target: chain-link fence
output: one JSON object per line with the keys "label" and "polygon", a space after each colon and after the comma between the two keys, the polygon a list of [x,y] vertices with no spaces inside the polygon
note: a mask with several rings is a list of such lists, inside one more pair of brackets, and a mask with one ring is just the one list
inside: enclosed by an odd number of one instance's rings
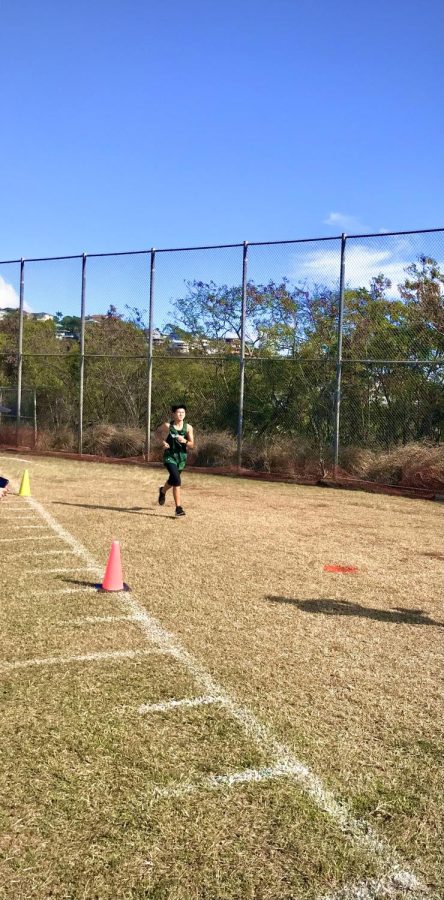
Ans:
{"label": "chain-link fence", "polygon": [[0,385],[0,444],[8,446],[26,446],[36,450],[37,442],[37,412],[36,391],[32,389],[22,389],[21,404],[21,414],[19,427],[17,423],[18,395],[16,386]]}
{"label": "chain-link fence", "polygon": [[411,443],[440,444],[444,423],[444,229],[405,233],[343,236],[333,238],[93,255],[0,262],[0,385],[0,396],[11,411],[0,419],[0,440],[4,443],[96,454],[156,458],[155,428],[168,417],[171,402],[183,402],[199,436],[193,460],[202,465],[241,465],[260,470],[298,474],[344,470],[362,474],[364,454],[386,453]]}

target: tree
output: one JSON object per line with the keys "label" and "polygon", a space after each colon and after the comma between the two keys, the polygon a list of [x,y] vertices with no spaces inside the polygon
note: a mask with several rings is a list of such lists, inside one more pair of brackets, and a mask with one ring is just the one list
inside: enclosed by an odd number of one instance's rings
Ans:
{"label": "tree", "polygon": [[[427,350],[427,343],[431,350],[437,350],[442,354],[444,350],[444,275],[440,270],[435,259],[425,256],[420,256],[418,262],[407,267],[406,271],[408,276],[403,284],[399,286],[399,291],[408,308],[410,320],[423,334],[419,339]],[[426,336],[431,339],[426,341]]]}
{"label": "tree", "polygon": [[146,340],[143,332],[130,322],[123,321],[121,316],[115,313],[115,307],[111,306],[106,316],[101,321],[87,323],[85,335],[85,422],[107,422],[138,426],[144,417],[146,405]]}
{"label": "tree", "polygon": [[[288,279],[284,278],[279,284],[272,281],[258,285],[249,280],[246,289],[246,355],[262,354],[295,356],[304,334],[307,318],[306,306],[308,293],[303,287],[291,288]],[[186,294],[173,302],[174,325],[181,328],[196,341],[204,353],[208,341],[222,349],[225,338],[234,335],[241,340],[242,296],[242,287],[217,286],[214,282],[188,281]]]}

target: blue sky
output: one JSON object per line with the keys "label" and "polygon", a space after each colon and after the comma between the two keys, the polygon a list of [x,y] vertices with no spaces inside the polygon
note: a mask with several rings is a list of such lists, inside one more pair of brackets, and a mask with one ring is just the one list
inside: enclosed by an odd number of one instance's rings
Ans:
{"label": "blue sky", "polygon": [[[440,227],[444,221],[442,205],[444,10],[441,0],[373,0],[369,2],[318,0],[240,0],[171,2],[163,5],[145,0],[79,0],[75,3],[0,0],[2,112],[0,259],[160,247],[327,236],[355,232]],[[0,272],[0,305],[6,305],[5,284],[16,286],[4,266]],[[137,266],[132,281],[145,278]],[[29,305],[41,302],[38,288]]]}

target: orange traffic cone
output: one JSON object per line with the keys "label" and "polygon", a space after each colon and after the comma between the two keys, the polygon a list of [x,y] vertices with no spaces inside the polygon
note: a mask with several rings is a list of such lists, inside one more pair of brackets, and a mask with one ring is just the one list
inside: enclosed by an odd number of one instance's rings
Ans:
{"label": "orange traffic cone", "polygon": [[102,584],[98,586],[100,591],[111,592],[130,591],[128,585],[123,582],[122,569],[120,553],[120,546],[119,542],[114,540],[112,543],[109,555],[105,573]]}

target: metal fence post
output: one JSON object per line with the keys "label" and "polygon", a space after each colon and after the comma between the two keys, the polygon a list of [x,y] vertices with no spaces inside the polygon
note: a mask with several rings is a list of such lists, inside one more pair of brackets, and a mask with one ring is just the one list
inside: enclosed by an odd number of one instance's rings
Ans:
{"label": "metal fence post", "polygon": [[80,362],[79,385],[79,422],[78,445],[78,451],[81,455],[83,451],[83,418],[84,396],[84,378],[85,356],[85,311],[86,289],[86,262],[87,256],[83,252],[82,259],[81,303],[81,319],[80,342]]}
{"label": "metal fence post", "polygon": [[37,443],[38,432],[37,421],[37,405],[36,394],[36,390],[34,387],[33,398],[33,417],[34,439],[34,444],[33,449],[36,449]]}
{"label": "metal fence post", "polygon": [[241,325],[240,371],[239,390],[238,432],[237,439],[237,465],[241,468],[242,460],[242,447],[243,425],[244,403],[245,362],[245,341],[246,317],[247,279],[248,242],[244,240],[243,247],[243,263],[242,286]]}
{"label": "metal fence post", "polygon": [[19,317],[19,328],[18,337],[17,360],[18,364],[17,375],[17,397],[16,420],[16,445],[19,446],[19,432],[21,421],[22,387],[23,348],[24,303],[24,259],[22,258],[20,262],[20,294]]}
{"label": "metal fence post", "polygon": [[345,260],[346,236],[343,232],[341,239],[340,276],[339,295],[339,303],[338,326],[337,332],[338,336],[336,374],[335,407],[334,434],[334,478],[336,476],[339,458],[340,412],[341,400],[342,364],[343,315],[345,280]]}
{"label": "metal fence post", "polygon": [[153,357],[153,320],[154,298],[155,253],[155,249],[151,248],[150,269],[149,304],[149,320],[148,327],[149,331],[148,342],[148,381],[147,404],[146,429],[146,461],[149,461],[151,446],[151,419],[152,397],[152,379]]}

